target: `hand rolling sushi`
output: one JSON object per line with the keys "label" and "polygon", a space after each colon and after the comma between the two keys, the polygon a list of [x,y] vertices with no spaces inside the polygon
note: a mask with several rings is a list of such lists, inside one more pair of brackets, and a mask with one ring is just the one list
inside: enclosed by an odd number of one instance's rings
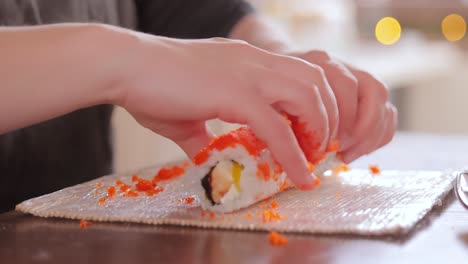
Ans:
{"label": "hand rolling sushi", "polygon": [[[227,134],[217,137],[205,148],[194,157],[195,173],[200,179],[200,187],[198,191],[198,196],[204,209],[217,212],[229,212],[249,206],[293,186],[287,178],[280,165],[275,160],[264,142],[257,138],[250,128],[242,127]],[[314,170],[316,174],[321,174],[327,169],[335,167],[340,163],[333,153],[317,165]]]}

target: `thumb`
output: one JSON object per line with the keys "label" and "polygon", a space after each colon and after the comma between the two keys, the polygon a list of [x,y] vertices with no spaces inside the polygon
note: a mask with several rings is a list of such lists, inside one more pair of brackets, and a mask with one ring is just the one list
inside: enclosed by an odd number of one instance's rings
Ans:
{"label": "thumb", "polygon": [[175,140],[175,143],[179,145],[186,154],[192,159],[198,152],[209,144],[214,137],[214,135],[208,128],[205,124],[201,124],[194,127],[190,128],[190,135],[183,139]]}

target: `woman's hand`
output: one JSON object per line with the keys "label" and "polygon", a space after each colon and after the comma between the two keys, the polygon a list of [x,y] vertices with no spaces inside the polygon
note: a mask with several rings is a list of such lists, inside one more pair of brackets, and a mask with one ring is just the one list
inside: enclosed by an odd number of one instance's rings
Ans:
{"label": "woman's hand", "polygon": [[336,98],[338,106],[340,120],[336,136],[341,144],[340,152],[344,161],[348,163],[385,145],[392,139],[396,129],[397,119],[397,110],[392,104],[388,102],[388,91],[385,85],[366,72],[353,68],[333,59],[326,53],[322,51],[310,51],[302,53],[290,53],[290,55],[296,56],[312,63],[319,65],[323,70]]}
{"label": "woman's hand", "polygon": [[281,163],[293,182],[299,187],[304,189],[313,188],[314,180],[308,171],[305,158],[291,129],[279,113],[284,112],[297,117],[304,122],[309,130],[316,132],[316,140],[323,148],[338,129],[338,110],[335,98],[320,67],[292,57],[273,54],[250,45],[245,42],[223,39],[187,40],[172,39],[132,33],[137,37],[134,46],[122,54],[126,61],[122,76],[116,85],[121,95],[115,103],[124,107],[134,116],[139,123],[155,132],[171,139],[192,156],[209,142],[210,136],[205,127],[205,121],[214,118],[219,118],[225,121],[246,124],[254,130],[258,137],[266,142],[276,159]]}

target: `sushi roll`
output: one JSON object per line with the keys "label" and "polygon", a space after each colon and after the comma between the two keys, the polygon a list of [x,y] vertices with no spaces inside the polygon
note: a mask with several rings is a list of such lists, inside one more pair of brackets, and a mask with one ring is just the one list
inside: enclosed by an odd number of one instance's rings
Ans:
{"label": "sushi roll", "polygon": [[[205,148],[196,155],[193,160],[196,172],[193,174],[198,175],[200,182],[197,192],[203,209],[218,212],[231,212],[251,205],[285,190],[293,186],[283,171],[282,167],[276,162],[271,153],[267,148],[265,143],[257,138],[250,128],[242,127],[227,134],[217,137]],[[314,168],[315,173],[320,173],[340,163],[333,155],[326,159]]]}

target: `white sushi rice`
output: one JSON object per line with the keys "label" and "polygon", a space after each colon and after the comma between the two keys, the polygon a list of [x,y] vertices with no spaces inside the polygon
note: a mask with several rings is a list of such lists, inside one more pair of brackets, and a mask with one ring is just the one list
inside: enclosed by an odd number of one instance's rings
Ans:
{"label": "white sushi rice", "polygon": [[[197,195],[201,202],[202,209],[218,212],[229,212],[249,206],[259,201],[278,193],[282,184],[286,179],[286,174],[282,173],[276,176],[277,180],[272,180],[275,173],[274,168],[277,167],[271,154],[267,149],[263,150],[258,157],[254,157],[248,153],[244,147],[240,144],[235,147],[226,149],[219,151],[215,150],[211,152],[208,160],[200,166],[196,166],[194,174],[199,178],[200,184],[197,190]],[[213,205],[211,201],[206,197],[205,190],[201,184],[202,177],[205,177],[218,162],[225,160],[231,160],[236,162],[243,166],[239,183],[240,187],[239,193],[233,184],[230,189],[221,200],[221,203]],[[270,169],[270,179],[266,180],[257,176],[257,165],[260,163],[267,163]]]}

